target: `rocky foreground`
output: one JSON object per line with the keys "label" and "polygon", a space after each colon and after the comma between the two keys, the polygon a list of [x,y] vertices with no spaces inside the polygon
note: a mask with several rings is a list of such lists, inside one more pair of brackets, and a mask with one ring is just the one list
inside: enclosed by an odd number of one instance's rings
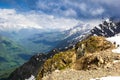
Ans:
{"label": "rocky foreground", "polygon": [[[102,79],[97,79],[103,77],[114,76],[120,76],[120,62],[115,62],[117,63],[110,64],[108,68],[101,68],[93,70],[82,70],[78,71],[78,70],[71,69],[61,70],[63,71],[56,70],[50,74],[46,76],[43,77],[42,80],[104,80]],[[119,80],[118,77],[117,79],[112,79],[114,80]],[[111,79],[104,79],[105,80],[113,80]],[[98,78],[96,79],[94,78]]]}
{"label": "rocky foreground", "polygon": [[94,79],[97,78],[109,76],[120,76],[120,54],[118,54],[111,51],[116,48],[115,45],[108,41],[103,37],[95,36],[93,36],[89,38],[80,42],[81,43],[76,44],[76,46],[72,49],[66,50],[68,51],[61,52],[55,55],[51,58],[45,61],[44,65],[43,66],[40,70],[38,75],[36,79],[39,80],[93,80],[101,80],[99,79]]}

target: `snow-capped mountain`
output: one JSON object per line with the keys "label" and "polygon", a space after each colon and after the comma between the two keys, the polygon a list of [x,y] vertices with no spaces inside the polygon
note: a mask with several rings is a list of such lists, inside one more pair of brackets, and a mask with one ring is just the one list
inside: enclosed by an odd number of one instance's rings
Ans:
{"label": "snow-capped mountain", "polygon": [[73,27],[74,28],[70,28],[70,29],[66,31],[67,37],[66,38],[71,36],[77,33],[80,35],[80,34],[89,30],[93,28],[90,24],[80,23],[78,25]]}
{"label": "snow-capped mountain", "polygon": [[109,19],[107,19],[107,20],[102,22],[102,24],[99,24],[99,25],[95,27],[90,31],[92,35],[96,35],[100,36],[109,37],[113,36],[119,33],[120,33],[120,21],[113,21]]}
{"label": "snow-capped mountain", "polygon": [[65,30],[65,35],[66,35],[65,39],[60,42],[62,43],[58,43],[60,44],[56,47],[60,49],[67,48],[73,45],[74,43],[75,45],[77,40],[78,42],[84,35],[89,33],[89,31],[93,28],[90,24],[80,23],[76,26],[75,26],[72,28],[66,31]]}
{"label": "snow-capped mountain", "polygon": [[67,31],[66,32],[68,36],[56,47],[59,49],[66,49],[70,47],[73,47],[77,42],[82,40],[90,36],[96,35],[99,36],[109,37],[114,36],[119,33],[120,33],[120,22],[117,18],[117,20],[113,19],[115,20],[109,19],[105,19],[107,20],[103,20],[102,23],[101,23],[94,27],[95,26],[91,26],[88,24],[79,24],[79,25],[74,27]]}

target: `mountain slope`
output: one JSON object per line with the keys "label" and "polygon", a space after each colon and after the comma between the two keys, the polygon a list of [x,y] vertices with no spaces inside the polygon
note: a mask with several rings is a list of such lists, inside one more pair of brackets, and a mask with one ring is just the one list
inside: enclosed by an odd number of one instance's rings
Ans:
{"label": "mountain slope", "polygon": [[[82,53],[78,50],[84,42],[85,46],[88,43],[89,48],[84,47],[86,52],[85,52],[86,54],[90,52],[93,51],[91,52],[95,51],[94,52],[98,51],[98,53],[101,49],[103,51],[109,49],[114,48],[114,45],[111,45],[113,44],[105,40],[105,38],[99,37],[95,36],[97,37],[94,37],[90,38],[83,42],[80,42],[80,43],[76,45],[76,48],[70,49],[66,51],[56,52],[56,50],[53,50],[55,51],[47,54],[48,55],[39,54],[32,57],[29,61],[19,68],[14,71],[9,77],[9,80],[13,80],[15,79],[19,80],[20,78],[20,80],[27,79],[32,76],[36,76],[36,75],[38,72],[40,70],[38,78],[38,80],[42,77],[48,73],[50,72],[48,71],[54,71],[56,69],[61,69],[59,70],[72,67],[73,63],[77,61],[75,60],[80,58],[80,55],[77,54],[81,53],[80,54]],[[78,68],[74,67],[76,69],[82,69],[78,67],[76,67]],[[88,42],[92,40],[92,41],[94,42],[90,43]],[[86,57],[82,58],[86,60],[87,54]],[[100,44],[96,44],[99,42],[100,42]],[[97,56],[97,55],[95,52],[96,56]],[[53,55],[53,57],[50,56]],[[93,57],[94,59],[95,57],[95,56]],[[54,54],[55,52],[55,56]],[[77,65],[76,63],[75,65]],[[82,66],[82,63],[81,64]]]}
{"label": "mountain slope", "polygon": [[[80,42],[71,50],[70,49],[66,51],[62,52],[61,52],[58,54],[56,54],[51,58],[45,61],[44,65],[43,66],[39,72],[38,77],[37,75],[37,80],[61,80],[61,78],[64,79],[69,80],[73,80],[73,78],[74,76],[74,79],[75,80],[80,79],[76,73],[73,73],[77,75],[70,75],[71,74],[75,71],[74,70],[80,70],[80,72],[83,72],[84,72],[84,75],[81,73],[81,77],[82,76],[85,78],[80,80],[89,80],[89,78],[93,78],[91,74],[93,74],[95,78],[96,77],[107,75],[109,76],[109,73],[104,73],[104,72],[108,70],[113,67],[110,65],[115,65],[117,64],[113,63],[116,59],[119,60],[120,60],[119,54],[112,53],[112,51],[110,51],[116,47],[110,42],[108,41],[103,37],[93,36],[84,41]],[[74,69],[73,72],[72,71],[68,71],[68,73],[58,74],[66,71],[66,69]],[[101,74],[97,75],[96,73],[95,75],[96,70],[97,71],[103,74]],[[113,70],[113,73],[111,70],[111,75],[114,75],[115,70]],[[116,74],[119,74],[120,72],[120,71],[117,71]],[[87,78],[85,74],[87,74],[89,73],[88,77]],[[52,75],[54,74],[51,75],[52,72],[57,74]],[[103,70],[103,73],[101,72],[99,71]],[[80,74],[79,71],[78,71],[79,75],[80,77]],[[43,79],[40,78],[44,77],[43,78]],[[115,67],[117,67],[116,65]],[[119,68],[118,70],[120,70]],[[91,73],[92,71],[93,73]],[[65,76],[66,74],[66,78]]]}
{"label": "mountain slope", "polygon": [[86,24],[81,23],[76,26],[66,31],[65,30],[65,35],[67,35],[64,40],[61,41],[56,47],[56,48],[61,49],[62,49],[73,46],[75,44],[80,40],[87,34],[89,33],[89,31],[94,27],[90,26],[92,25]]}
{"label": "mountain slope", "polygon": [[[119,29],[119,22],[112,22],[112,23],[116,24],[112,26],[110,25],[110,26],[106,24],[102,24],[104,28],[101,28],[99,29],[100,26],[99,25],[97,30],[95,26],[93,29],[86,29],[87,32],[84,32],[84,30],[81,36],[81,32],[79,30],[73,34],[69,36],[64,40],[60,43],[63,43],[59,45],[61,46],[58,45],[57,50],[56,48],[54,49],[46,55],[46,59],[45,60],[53,58],[54,60],[54,57],[53,56],[58,54],[56,53],[61,53],[61,55],[63,51],[63,55],[65,51],[65,54],[67,50],[68,51],[75,47],[75,45],[79,42],[83,41],[94,35],[103,36],[108,37],[113,36],[113,33],[111,36],[109,33],[110,30],[111,32],[111,29],[116,29],[112,31],[116,32],[114,31],[117,29]],[[25,70],[22,68],[26,66],[25,65],[21,66],[19,69],[18,71],[18,69],[17,69],[10,75],[9,80],[11,79],[11,80],[15,78],[16,79],[18,80],[22,77],[22,79],[29,79],[27,78],[31,77],[31,75],[36,77],[37,75],[34,74],[34,72],[32,74],[31,72],[31,71],[35,70],[31,68],[31,70],[30,70],[26,68],[25,69]],[[99,43],[98,41],[96,44],[91,44],[89,44],[93,46],[92,49],[90,45],[89,47],[90,48],[86,50],[89,50],[96,51],[96,47],[97,47],[98,50],[101,51],[99,50],[104,50],[104,47],[106,51],[107,48],[103,46],[96,46],[94,46],[98,44],[97,43]],[[64,61],[65,57],[60,63],[62,62],[62,65],[60,65],[60,69],[61,67],[63,68],[67,66],[65,65],[67,64],[64,64],[68,62]],[[41,70],[42,69],[43,69],[43,64],[42,64],[39,66]],[[44,59],[42,61],[40,60],[40,63],[44,63],[45,62]],[[40,76],[38,77],[43,77],[44,75],[42,74],[41,76],[41,71],[40,72]],[[23,76],[24,74],[24,70],[25,71],[28,73],[26,73],[25,72],[26,76]],[[29,68],[29,65],[32,65],[27,63],[30,63],[28,62],[26,63]],[[114,34],[115,35],[118,33],[120,33],[120,31],[118,31],[118,32]],[[73,49],[73,53],[76,53],[75,49],[74,51]],[[55,57],[56,62],[58,60],[59,62],[59,59],[56,59]],[[107,33],[105,34],[101,32],[105,32]],[[51,64],[53,63],[51,61],[53,60],[50,60]],[[26,75],[30,72],[31,73],[31,74]],[[71,41],[72,39],[72,42],[67,41],[69,40]],[[20,69],[21,71],[21,73],[19,73],[19,72]],[[111,24],[110,22],[106,22],[110,24]],[[106,32],[106,29],[109,30]],[[68,65],[67,65],[68,68],[70,66]],[[36,71],[35,71],[36,74],[38,72]],[[107,47],[111,47],[113,46],[109,46]],[[62,59],[61,56],[60,59]],[[41,58],[37,59],[39,60]],[[103,34],[105,35],[100,35]],[[102,37],[101,40],[103,39]],[[101,47],[100,49],[98,48]],[[37,54],[36,57],[38,56]],[[95,58],[94,56],[93,59]],[[105,28],[107,27],[109,28]],[[108,42],[107,44],[109,44]],[[65,43],[65,47],[64,45]],[[105,43],[104,45],[106,45]],[[107,53],[109,53],[108,51]],[[66,60],[68,60],[67,58]],[[32,62],[31,60],[30,62]],[[37,67],[36,69],[38,69]],[[116,28],[113,28],[114,27]],[[17,74],[19,75],[16,75]]]}
{"label": "mountain slope", "polygon": [[[98,26],[92,27],[88,25],[84,26],[83,25],[77,26],[72,29],[71,29],[68,31],[70,36],[66,37],[67,38],[63,40],[57,47],[58,49],[62,49],[60,48],[65,49],[67,47],[68,48],[73,46],[78,42],[90,36],[96,35],[99,36],[110,37],[115,35],[119,33],[120,33],[120,21],[118,20],[107,19],[103,21],[101,22],[103,23],[96,25]],[[82,28],[86,28],[84,29],[82,31]]]}
{"label": "mountain slope", "polygon": [[120,21],[113,21],[109,19],[106,19],[108,20],[101,22],[103,23],[98,25],[98,26],[91,30],[91,34],[94,35],[92,34],[100,36],[110,37],[115,35],[119,33],[120,33]]}
{"label": "mountain slope", "polygon": [[8,31],[9,32],[4,31],[0,31],[0,33],[1,35],[9,38],[15,42],[21,45],[27,50],[29,50],[31,54],[34,54],[40,52],[47,52],[54,48],[63,38],[64,40],[64,36],[65,37],[63,32],[59,31],[42,31],[37,29],[29,28],[31,29],[27,28],[29,29],[22,29],[18,31],[10,31],[12,32]]}
{"label": "mountain slope", "polygon": [[[22,46],[7,38],[2,36],[0,36],[0,77],[3,77],[4,73],[5,75],[9,74],[6,72],[8,71],[15,68],[16,67],[22,64],[20,62],[24,63],[26,60],[26,59],[19,55],[24,55],[24,54],[28,52],[25,50],[24,49]],[[29,56],[29,53],[28,55],[26,54],[26,56]]]}
{"label": "mountain slope", "polygon": [[[0,31],[0,36],[1,34],[0,41],[0,61],[3,61],[0,64],[0,78],[3,77],[4,73],[6,74],[4,75],[8,74],[8,70],[9,72],[9,73],[15,69],[17,67],[21,65],[30,59],[30,57],[31,57],[36,54],[41,52],[47,52],[54,48],[65,36],[63,35],[65,34],[59,31],[45,31],[45,32],[43,31],[31,28],[26,28],[28,29],[21,29],[18,31]],[[45,54],[47,53],[43,53]]]}

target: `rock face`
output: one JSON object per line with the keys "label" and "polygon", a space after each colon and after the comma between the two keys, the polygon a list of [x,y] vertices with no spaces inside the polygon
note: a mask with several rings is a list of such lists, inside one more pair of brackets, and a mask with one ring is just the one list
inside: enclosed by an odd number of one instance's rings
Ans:
{"label": "rock face", "polygon": [[[77,50],[79,48],[83,48],[84,52],[91,53],[98,51],[102,51],[113,47],[111,42],[107,41],[104,37],[100,36],[91,36],[91,37],[87,39],[77,43],[76,46]],[[84,46],[83,47],[83,45],[84,45]]]}
{"label": "rock face", "polygon": [[75,62],[76,58],[75,50],[73,49],[69,50],[63,52],[59,52],[58,54],[56,54],[51,58],[45,61],[44,65],[43,65],[38,74],[37,79],[38,80],[39,80],[44,76],[48,74],[57,69],[60,70],[67,68],[70,68],[74,62]]}
{"label": "rock face", "polygon": [[41,69],[45,61],[49,58],[54,57],[52,56],[59,52],[57,49],[55,49],[51,51],[47,54],[43,53],[41,53],[37,54],[32,57],[31,58],[30,60],[18,68],[13,72],[11,74],[8,78],[7,80],[23,80],[27,79],[31,77],[31,74],[33,76],[37,76],[37,75],[39,71],[39,69]]}
{"label": "rock face", "polygon": [[[58,62],[56,61],[55,61],[52,63],[45,66],[49,61],[48,59],[47,61],[46,61],[42,70],[44,71],[42,73],[40,69],[40,71],[37,77],[37,80],[89,80],[93,78],[99,78],[105,76],[120,76],[120,55],[112,52],[112,49],[115,48],[115,45],[114,45],[105,39],[104,37],[93,36],[83,41],[78,43],[75,47],[73,52],[74,52],[76,59],[72,59],[74,60],[72,63],[72,60],[69,67],[66,67],[66,66],[62,69],[60,69],[56,68],[56,70],[54,69],[53,68],[55,62]],[[78,56],[78,54],[82,54],[83,51],[79,50],[76,49],[82,48],[80,49],[84,50],[84,55],[80,56]],[[58,55],[62,54],[62,55],[66,54],[67,51],[61,53]],[[56,55],[51,58],[50,60],[53,60]],[[40,75],[41,73],[44,74],[42,78],[41,77]],[[58,57],[57,55],[57,61],[60,57],[60,56]],[[68,51],[69,54],[67,54],[69,57],[70,52]],[[62,63],[59,63],[59,65],[62,65]],[[46,72],[45,72],[46,68],[48,71]],[[51,72],[50,73],[46,73],[49,71]],[[87,43],[87,46],[82,46],[85,45],[86,45]],[[50,67],[46,67],[48,66]],[[49,70],[47,69],[49,68]],[[51,68],[50,66],[51,65]]]}
{"label": "rock face", "polygon": [[39,69],[47,58],[47,55],[43,54],[36,54],[38,55],[34,55],[28,62],[24,64],[20,67],[18,68],[9,76],[8,80],[25,80],[27,78],[31,77],[31,75],[37,75]]}
{"label": "rock face", "polygon": [[117,22],[112,22],[114,21],[107,19],[109,20],[103,21],[103,23],[98,25],[98,26],[91,30],[92,35],[96,35],[100,36],[109,37],[113,36],[119,33],[120,33],[120,22],[119,21]]}
{"label": "rock face", "polygon": [[[78,43],[75,47],[75,48],[70,49],[66,51],[64,51],[54,55],[53,57],[45,61],[45,63],[44,63],[42,68],[40,70],[37,77],[37,80],[41,80],[44,76],[48,75],[56,70],[64,70],[68,68],[70,69],[83,70],[89,70],[96,69],[100,68],[109,67],[109,64],[113,62],[117,57],[117,56],[112,53],[111,49],[115,48],[115,46],[104,38],[104,37],[93,36],[89,38],[84,41]],[[80,48],[82,47],[84,51],[84,55],[80,56],[79,55],[83,54],[83,51],[80,51],[76,49]],[[84,47],[82,46],[85,45]]]}

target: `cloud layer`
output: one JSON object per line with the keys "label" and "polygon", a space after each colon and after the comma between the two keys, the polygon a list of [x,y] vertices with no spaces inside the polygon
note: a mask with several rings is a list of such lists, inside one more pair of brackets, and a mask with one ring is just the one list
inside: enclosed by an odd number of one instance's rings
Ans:
{"label": "cloud layer", "polygon": [[82,18],[86,19],[106,17],[111,16],[109,17],[115,16],[119,16],[120,12],[119,10],[120,6],[120,0],[9,0],[11,1],[7,0],[1,0],[0,3],[0,7],[3,8],[14,8],[18,10],[18,11],[22,10],[20,11],[28,11],[33,10],[45,13],[46,14],[48,14],[61,17],[66,17],[79,19]]}
{"label": "cloud layer", "polygon": [[115,16],[119,16],[120,12],[119,10],[120,6],[120,0],[56,0],[58,1],[54,0],[39,0],[37,3],[37,5],[38,9],[39,9],[44,12],[47,13],[53,14],[57,14],[61,15],[65,17],[83,18],[96,18],[110,16],[110,17]]}
{"label": "cloud layer", "polygon": [[13,29],[14,29],[29,28],[27,27],[31,28],[46,29],[52,29],[65,30],[70,28],[74,26],[78,23],[78,21],[74,19],[62,18],[52,16],[54,15],[50,15],[39,13],[39,14],[33,11],[24,13],[17,13],[15,9],[0,9],[0,28],[3,29],[4,29],[4,28],[8,30]]}
{"label": "cloud layer", "polygon": [[81,20],[87,20],[91,21],[96,19],[100,19],[103,17],[120,17],[120,10],[119,12],[120,4],[120,0],[10,0],[12,1],[6,0],[0,0],[0,28],[5,28],[9,30],[9,29],[14,28],[27,28],[27,27],[43,29],[54,29],[63,30],[68,29],[76,25]]}

